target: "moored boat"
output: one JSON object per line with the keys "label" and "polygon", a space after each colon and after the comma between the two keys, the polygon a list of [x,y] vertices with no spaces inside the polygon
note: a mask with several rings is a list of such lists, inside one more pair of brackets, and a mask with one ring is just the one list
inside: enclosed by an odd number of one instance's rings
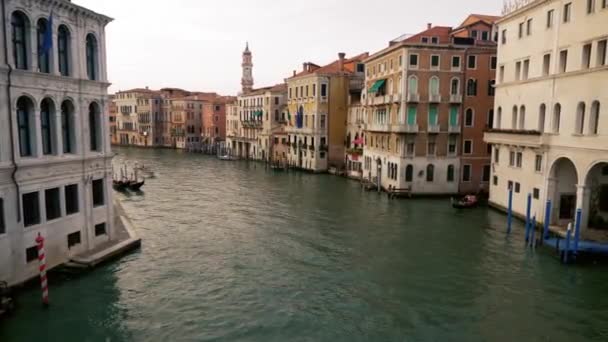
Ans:
{"label": "moored boat", "polygon": [[465,209],[472,208],[476,207],[479,203],[477,196],[473,195],[468,195],[462,198],[463,199],[457,200],[451,199],[452,207],[458,209]]}

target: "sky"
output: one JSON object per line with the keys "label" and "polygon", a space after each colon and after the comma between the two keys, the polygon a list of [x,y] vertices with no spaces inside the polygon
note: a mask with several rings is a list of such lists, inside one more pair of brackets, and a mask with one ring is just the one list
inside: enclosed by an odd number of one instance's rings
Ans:
{"label": "sky", "polygon": [[194,91],[214,91],[224,95],[236,95],[240,88],[242,52],[247,41],[253,54],[255,88],[281,83],[305,62],[323,65],[336,60],[338,52],[345,52],[347,57],[366,52],[373,53],[387,46],[389,41],[405,33],[416,33],[425,29],[428,22],[438,26],[457,26],[471,13],[499,15],[503,0],[435,0],[431,1],[389,0],[366,1],[360,0],[223,0],[219,1],[197,0],[72,0],[77,4],[115,19],[106,28],[107,59],[111,92],[138,87],[177,87]]}

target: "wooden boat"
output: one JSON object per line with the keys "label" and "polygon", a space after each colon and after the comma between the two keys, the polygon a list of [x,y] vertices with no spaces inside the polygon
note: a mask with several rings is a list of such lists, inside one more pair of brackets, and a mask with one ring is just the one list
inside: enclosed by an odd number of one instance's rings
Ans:
{"label": "wooden boat", "polygon": [[133,181],[129,181],[128,186],[129,190],[134,191],[140,191],[140,190],[143,186],[145,184],[145,180],[144,178],[141,182]]}
{"label": "wooden boat", "polygon": [[117,191],[125,191],[128,187],[130,182],[121,180],[113,180],[113,189]]}
{"label": "wooden boat", "polygon": [[472,195],[468,195],[460,199],[455,201],[453,198],[451,199],[452,207],[458,209],[467,209],[476,207],[479,203],[477,196]]}

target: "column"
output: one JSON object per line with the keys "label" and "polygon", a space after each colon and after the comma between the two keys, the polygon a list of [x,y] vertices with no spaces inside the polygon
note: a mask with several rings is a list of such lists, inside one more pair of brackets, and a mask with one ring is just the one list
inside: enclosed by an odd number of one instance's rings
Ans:
{"label": "column", "polygon": [[29,59],[31,59],[30,64],[30,70],[35,72],[39,72],[38,57],[39,53],[38,49],[37,30],[37,23],[33,21],[30,25],[29,35],[30,41],[30,48]]}
{"label": "column", "polygon": [[591,195],[589,187],[585,185],[577,185],[577,200],[576,209],[582,209],[581,230],[587,229],[588,225],[590,207],[590,195]]}
{"label": "column", "polygon": [[55,148],[55,152],[57,156],[63,156],[63,141],[62,122],[61,107],[61,103],[57,103],[55,112],[54,123],[55,130],[54,131],[54,139],[56,142]]}
{"label": "column", "polygon": [[545,204],[547,200],[552,201],[552,210],[550,224],[554,224],[558,220],[559,216],[559,198],[556,194],[557,186],[557,178],[549,177],[546,184],[546,189]]}
{"label": "column", "polygon": [[29,124],[34,126],[33,146],[34,150],[32,154],[33,157],[39,158],[43,156],[42,141],[42,137],[40,121],[41,116],[40,113],[40,106],[36,103],[34,105],[35,111],[34,109],[33,121]]}

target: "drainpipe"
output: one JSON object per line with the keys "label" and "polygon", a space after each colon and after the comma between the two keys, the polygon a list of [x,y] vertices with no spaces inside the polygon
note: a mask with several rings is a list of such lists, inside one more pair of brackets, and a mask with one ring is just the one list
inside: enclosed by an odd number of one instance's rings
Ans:
{"label": "drainpipe", "polygon": [[[4,46],[3,47],[5,60],[9,70],[7,80],[7,103],[9,123],[9,130],[11,145],[11,161],[14,167],[11,177],[16,189],[17,220],[17,222],[21,222],[21,205],[19,199],[20,187],[18,181],[17,183],[16,175],[18,171],[18,165],[16,162],[16,158],[14,144],[13,119],[13,113],[11,103],[12,94],[11,93],[12,83],[12,79],[11,79],[13,68],[9,62],[8,47],[8,36],[5,22],[4,21],[2,30]],[[2,14],[3,18],[6,18],[6,7],[5,0],[2,0]]]}

